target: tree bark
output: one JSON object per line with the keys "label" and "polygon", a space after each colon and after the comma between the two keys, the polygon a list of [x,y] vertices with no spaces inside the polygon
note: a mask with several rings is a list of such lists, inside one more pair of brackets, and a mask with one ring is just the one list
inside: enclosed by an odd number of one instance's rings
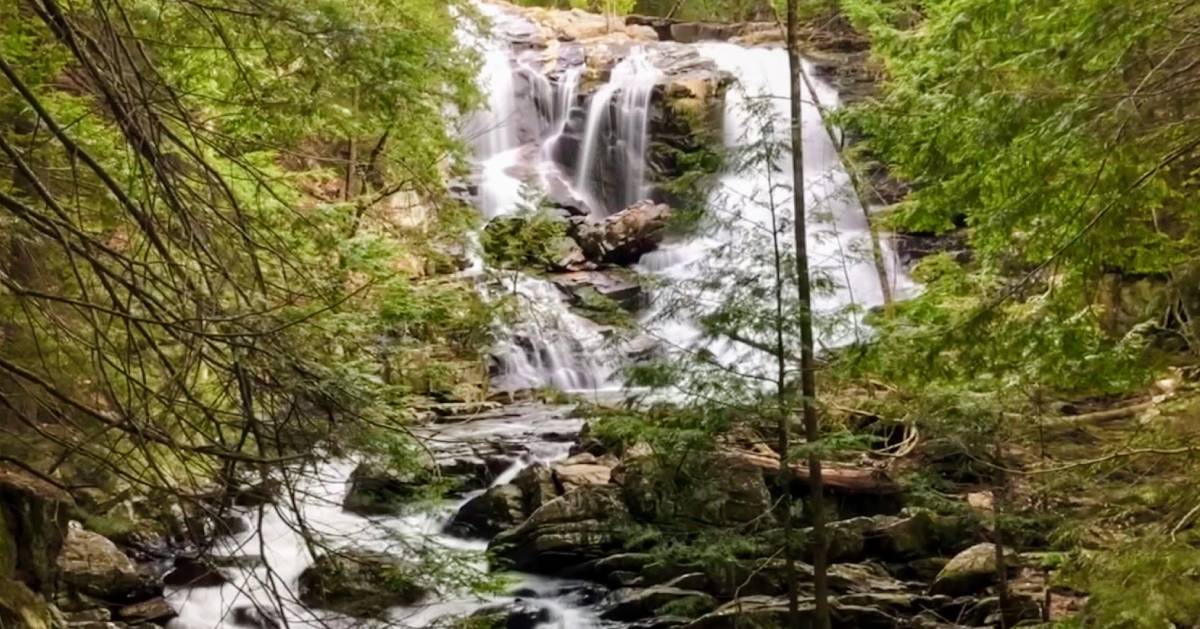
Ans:
{"label": "tree bark", "polygon": [[[815,448],[820,441],[820,430],[815,401],[815,368],[811,292],[807,254],[807,238],[804,185],[802,130],[802,66],[799,49],[798,0],[787,0],[787,50],[789,65],[792,170],[796,259],[796,273],[801,331],[801,386],[804,428],[807,442],[810,448]],[[827,576],[827,533],[825,519],[824,490],[819,449],[812,449],[808,457],[810,501],[813,538],[814,629],[831,629]],[[799,613],[795,594],[790,597],[789,611],[792,627],[799,627]],[[787,454],[781,451],[782,467],[788,467]]]}

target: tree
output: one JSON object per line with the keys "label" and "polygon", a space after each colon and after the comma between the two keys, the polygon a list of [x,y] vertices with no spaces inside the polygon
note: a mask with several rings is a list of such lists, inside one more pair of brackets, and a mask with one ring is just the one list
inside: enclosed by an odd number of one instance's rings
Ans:
{"label": "tree", "polygon": [[[807,230],[803,184],[804,180],[802,126],[803,68],[800,54],[798,0],[787,0],[787,48],[789,64],[791,143],[794,216],[796,277],[799,309],[801,390],[804,428],[809,453],[808,457],[814,542],[813,564],[814,578],[815,628],[826,629],[830,627],[827,574],[827,534],[823,491],[820,443],[821,436],[816,404],[812,295],[807,256]],[[785,423],[780,429],[781,476],[786,480],[790,472],[788,457],[788,431]],[[797,595],[794,575],[789,585],[789,605],[793,627],[799,628]]]}

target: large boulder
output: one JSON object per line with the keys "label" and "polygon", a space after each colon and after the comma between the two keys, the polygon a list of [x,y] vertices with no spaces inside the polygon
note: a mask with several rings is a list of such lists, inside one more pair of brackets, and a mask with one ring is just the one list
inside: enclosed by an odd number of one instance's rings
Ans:
{"label": "large boulder", "polygon": [[378,552],[355,550],[342,550],[335,553],[322,555],[299,577],[299,598],[305,605],[331,610],[355,617],[381,617],[390,607],[416,604],[426,595],[426,590],[416,582],[413,566],[393,556]]}
{"label": "large boulder", "polygon": [[447,526],[447,532],[462,537],[491,538],[501,531],[516,526],[525,519],[524,499],[520,487],[512,484],[507,484],[490,488],[465,503],[455,515]]}
{"label": "large boulder", "polygon": [[627,265],[636,263],[642,255],[655,249],[662,240],[671,210],[669,206],[651,201],[641,201],[609,216],[602,220],[574,223],[572,235],[579,244],[588,259],[600,263]]}
{"label": "large boulder", "polygon": [[154,579],[140,573],[132,560],[110,540],[103,536],[84,529],[76,522],[71,522],[57,562],[62,581],[80,593],[112,601],[132,601],[141,600],[156,594],[157,587]]}
{"label": "large boulder", "polygon": [[990,543],[981,543],[966,549],[951,559],[934,579],[930,589],[933,594],[961,595],[974,593],[995,582],[997,577],[996,546]]}
{"label": "large boulder", "polygon": [[503,532],[492,541],[488,548],[498,557],[511,563],[516,569],[540,573],[553,574],[591,559],[599,558],[620,548],[627,536],[626,530],[633,521],[616,488],[604,486],[586,486],[548,502],[532,513],[526,521],[516,528]]}
{"label": "large boulder", "polygon": [[628,459],[612,471],[612,481],[621,488],[624,499],[632,513],[640,519],[658,522],[678,522],[683,521],[722,526],[746,524],[756,521],[770,522],[771,518],[763,517],[771,508],[771,497],[761,470],[734,457],[714,455],[710,459],[699,460],[684,466],[668,466],[651,456]]}

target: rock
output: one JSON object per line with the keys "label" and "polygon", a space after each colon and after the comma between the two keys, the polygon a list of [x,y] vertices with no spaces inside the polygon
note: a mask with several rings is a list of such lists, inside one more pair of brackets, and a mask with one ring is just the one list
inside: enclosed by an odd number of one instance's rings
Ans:
{"label": "rock", "polygon": [[157,597],[149,600],[121,607],[116,614],[122,619],[131,623],[151,622],[161,623],[174,617],[178,614],[163,597]]}
{"label": "rock", "polygon": [[306,605],[336,611],[353,617],[381,617],[390,607],[415,604],[425,596],[426,590],[415,582],[410,565],[395,557],[378,552],[355,550],[343,550],[333,554],[322,555],[299,576],[299,600]]}
{"label": "rock", "polygon": [[35,590],[46,590],[53,582],[58,558],[68,526],[68,515],[74,504],[72,497],[62,489],[23,469],[7,464],[0,464],[0,578],[17,576]]}
{"label": "rock", "polygon": [[547,466],[541,463],[536,463],[527,467],[517,474],[513,482],[521,491],[525,513],[532,513],[546,503],[556,498],[560,495],[550,470]]}
{"label": "rock", "polygon": [[[785,597],[745,596],[731,601],[686,625],[687,629],[736,629],[749,626],[758,627],[788,627],[788,604]],[[831,601],[831,618],[833,627],[853,627],[857,629],[893,629],[902,625],[899,619],[877,609]],[[803,599],[799,607],[803,627],[811,624],[815,608],[811,599]]]}
{"label": "rock", "polygon": [[532,513],[526,521],[516,528],[500,533],[488,546],[498,557],[511,561],[516,569],[548,574],[553,574],[587,560],[598,558],[620,547],[624,539],[623,528],[631,523],[630,515],[615,488],[604,486],[586,486],[548,502]]}
{"label": "rock", "polygon": [[51,629],[57,626],[54,620],[50,607],[43,599],[34,593],[23,583],[10,579],[0,577],[0,627],[9,627],[25,629]]}
{"label": "rock", "polygon": [[109,609],[100,607],[79,611],[63,613],[64,619],[70,624],[75,624],[89,622],[105,622],[111,620],[112,614]]}
{"label": "rock", "polygon": [[605,485],[609,483],[612,471],[611,467],[597,463],[597,458],[589,454],[581,454],[552,465],[554,481],[564,494],[580,487],[595,485]]}
{"label": "rock", "polygon": [[[548,606],[540,605],[536,602],[518,598],[508,605],[485,607],[472,614],[471,618],[483,620],[482,627],[494,627],[498,629],[533,629],[553,622],[558,619],[558,614]],[[470,624],[469,627],[476,627],[476,624]]]}
{"label": "rock", "polygon": [[269,611],[246,606],[233,609],[232,619],[235,625],[251,627],[255,629],[282,629],[282,624],[274,617],[275,611]]}
{"label": "rock", "polygon": [[235,505],[243,507],[256,507],[275,502],[281,490],[281,482],[275,479],[266,479],[257,483],[238,488],[233,494],[233,501]]}
{"label": "rock", "polygon": [[643,292],[640,284],[631,275],[615,271],[601,271],[593,270],[554,274],[549,277],[550,281],[568,296],[571,305],[582,308],[589,308],[597,295],[606,300],[610,300],[628,311],[634,311],[641,305]]}
{"label": "rock", "polygon": [[512,484],[508,484],[489,488],[483,493],[466,502],[459,510],[447,526],[447,531],[457,536],[464,537],[491,538],[502,531],[520,524],[525,518],[524,498],[520,487]]}
{"label": "rock", "polygon": [[363,462],[355,468],[350,477],[350,486],[343,502],[343,508],[349,511],[365,515],[386,515],[397,514],[402,510],[404,503],[416,496],[423,488],[428,479],[426,470],[396,470],[377,462]]}
{"label": "rock", "polygon": [[101,535],[85,530],[77,522],[71,522],[57,564],[63,581],[85,594],[111,600],[133,600],[148,594],[155,595],[153,583],[138,572],[133,561],[112,542]]}
{"label": "rock", "polygon": [[681,609],[686,615],[697,616],[708,612],[716,608],[716,599],[708,593],[663,585],[640,589],[627,588],[613,591],[604,605],[604,610],[601,614],[602,619],[626,622],[645,618],[659,614],[664,607],[670,607],[667,611],[674,612]]}
{"label": "rock", "polygon": [[180,555],[175,558],[172,570],[162,577],[165,585],[176,587],[214,587],[219,586],[227,582],[226,576],[211,562],[201,558]]}
{"label": "rock", "polygon": [[663,238],[671,208],[664,204],[657,204],[651,201],[641,201],[609,216],[600,221],[583,223],[575,228],[572,234],[589,260],[601,263],[628,265],[636,263],[643,254],[656,248]]}
{"label": "rock", "polygon": [[744,464],[735,457],[717,456],[692,466],[662,469],[653,457],[637,457],[624,460],[612,473],[612,482],[621,487],[623,497],[631,512],[640,519],[662,522],[677,522],[681,518],[697,522],[723,526],[744,524],[757,520],[770,523],[771,518],[762,518],[770,510],[771,498],[762,473],[756,466]]}
{"label": "rock", "polygon": [[997,578],[996,549],[994,544],[982,543],[970,547],[952,558],[938,574],[931,585],[930,591],[935,594],[960,595],[976,592],[995,582]]}
{"label": "rock", "polygon": [[989,626],[1015,626],[1024,621],[1040,621],[1042,617],[1042,604],[1032,596],[1015,592],[1009,592],[1008,605],[1003,614],[1005,623],[1001,623],[1001,610],[999,596],[986,597],[967,607],[963,613],[963,619]]}

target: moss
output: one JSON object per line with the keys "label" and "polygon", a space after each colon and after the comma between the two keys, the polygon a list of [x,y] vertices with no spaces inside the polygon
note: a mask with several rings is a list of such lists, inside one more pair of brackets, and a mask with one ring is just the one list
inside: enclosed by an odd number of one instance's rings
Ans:
{"label": "moss", "polygon": [[16,569],[18,556],[17,542],[11,527],[8,522],[9,517],[5,508],[0,507],[0,577],[7,578],[13,576]]}
{"label": "moss", "polygon": [[50,610],[45,601],[31,591],[23,584],[17,581],[6,578],[0,578],[0,627],[19,627],[23,629],[50,629],[54,626]]}

